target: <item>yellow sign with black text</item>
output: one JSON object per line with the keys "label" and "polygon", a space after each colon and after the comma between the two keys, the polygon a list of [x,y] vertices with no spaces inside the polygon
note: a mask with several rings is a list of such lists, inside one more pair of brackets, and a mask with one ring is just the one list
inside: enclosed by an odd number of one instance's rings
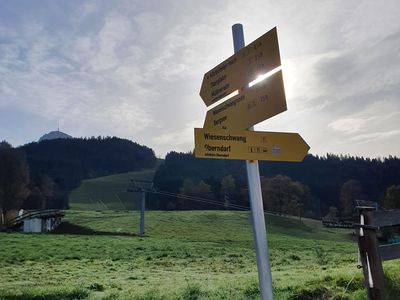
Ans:
{"label": "yellow sign with black text", "polygon": [[209,110],[206,115],[206,117],[203,128],[211,130],[218,129],[241,130],[247,129],[254,125],[287,110],[282,74],[282,70],[271,76],[245,90],[235,97],[231,98]]}
{"label": "yellow sign with black text", "polygon": [[200,128],[195,128],[195,157],[200,158],[227,159],[252,160],[286,161],[291,162],[298,162],[302,161],[310,148],[298,133],[266,132],[239,130],[230,131],[220,130],[211,130]]}
{"label": "yellow sign with black text", "polygon": [[259,76],[264,74],[280,66],[281,64],[276,26],[275,27],[218,65],[204,75],[200,93],[200,95],[207,107],[208,106],[237,90],[245,86]]}

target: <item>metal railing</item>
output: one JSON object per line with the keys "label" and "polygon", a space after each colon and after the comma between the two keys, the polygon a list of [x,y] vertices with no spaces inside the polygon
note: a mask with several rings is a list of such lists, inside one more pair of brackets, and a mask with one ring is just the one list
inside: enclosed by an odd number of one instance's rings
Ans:
{"label": "metal railing", "polygon": [[57,218],[58,217],[63,217],[65,214],[65,212],[60,210],[54,209],[50,209],[46,210],[31,210],[23,213],[23,214],[16,217],[8,221],[5,225],[6,227],[11,228],[12,228],[19,225],[20,224],[25,220],[29,219],[38,218],[45,219],[53,217]]}

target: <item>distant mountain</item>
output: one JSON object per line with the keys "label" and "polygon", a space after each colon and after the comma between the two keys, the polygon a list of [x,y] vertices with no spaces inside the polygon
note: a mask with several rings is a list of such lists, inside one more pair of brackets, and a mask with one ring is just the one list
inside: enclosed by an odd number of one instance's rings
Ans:
{"label": "distant mountain", "polygon": [[39,140],[40,143],[42,141],[45,140],[64,139],[69,139],[73,138],[73,137],[69,135],[58,130],[56,131],[52,131],[42,136]]}

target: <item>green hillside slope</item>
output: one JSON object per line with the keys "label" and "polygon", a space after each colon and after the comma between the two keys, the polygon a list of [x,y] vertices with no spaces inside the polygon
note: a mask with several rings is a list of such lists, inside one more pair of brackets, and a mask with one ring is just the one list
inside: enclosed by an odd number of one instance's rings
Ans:
{"label": "green hillside slope", "polygon": [[135,172],[131,172],[95,178],[93,179],[83,180],[80,186],[72,191],[69,196],[69,204],[71,209],[78,210],[131,210],[138,209],[140,201],[140,194],[127,192],[127,188],[131,187],[131,180],[152,180],[155,172],[155,168]]}
{"label": "green hillside slope", "polygon": [[[257,273],[249,212],[213,211],[188,211],[172,212],[152,211],[146,212],[146,237],[135,237],[139,223],[138,212],[86,211],[67,211],[65,221],[91,229],[91,235],[63,234],[44,235],[12,234],[0,233],[1,248],[0,255],[0,299],[198,299],[259,299]],[[322,228],[319,221],[294,219],[267,215],[267,224],[275,299],[365,299],[361,270],[357,268],[357,247],[349,231]],[[384,262],[393,296],[400,290],[400,261]]]}

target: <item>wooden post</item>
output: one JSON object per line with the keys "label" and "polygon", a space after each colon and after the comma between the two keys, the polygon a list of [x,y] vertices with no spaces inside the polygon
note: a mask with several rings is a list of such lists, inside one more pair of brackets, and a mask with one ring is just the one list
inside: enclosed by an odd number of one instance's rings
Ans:
{"label": "wooden post", "polygon": [[371,209],[367,208],[359,208],[360,219],[360,223],[356,232],[357,232],[360,255],[364,276],[364,281],[368,294],[368,300],[383,300],[384,294],[384,274],[381,259],[378,250],[378,243],[376,233],[377,228],[373,226],[372,213]]}
{"label": "wooden post", "polygon": [[[373,281],[373,286],[370,290],[372,298],[370,299],[383,299],[384,287],[384,272],[382,266],[382,262],[379,254],[378,247],[378,243],[376,231],[378,229],[369,229],[365,231],[366,235],[367,246],[367,250],[369,261],[370,268]],[[365,211],[365,220],[366,224],[373,224],[372,215],[372,211]]]}

